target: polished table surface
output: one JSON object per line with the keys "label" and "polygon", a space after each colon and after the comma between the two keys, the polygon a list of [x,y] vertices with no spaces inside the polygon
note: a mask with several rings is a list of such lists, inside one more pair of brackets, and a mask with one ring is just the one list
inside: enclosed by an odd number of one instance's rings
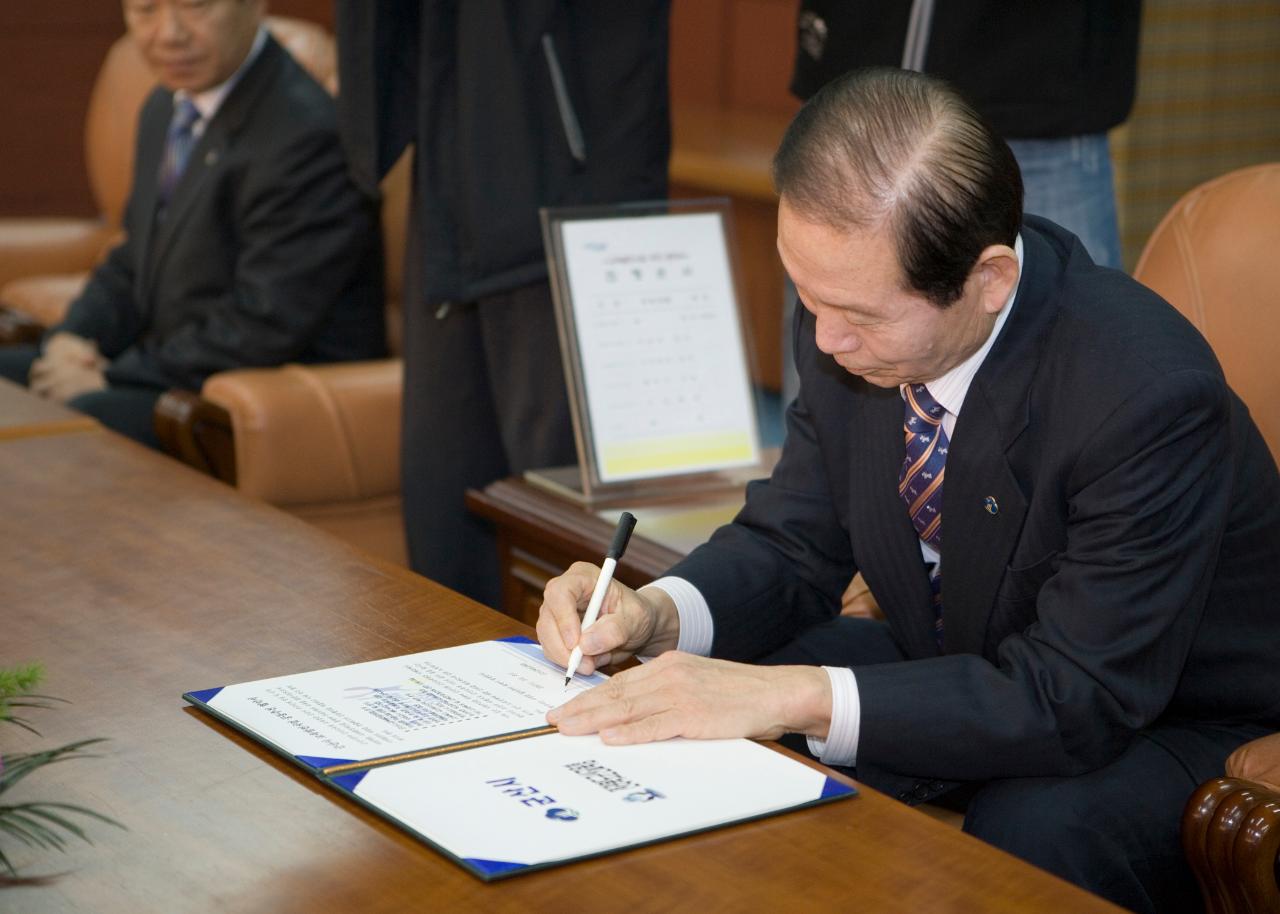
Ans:
{"label": "polished table surface", "polygon": [[358,551],[297,520],[107,432],[0,441],[0,543],[0,664],[39,660],[47,670],[42,690],[72,703],[34,716],[41,739],[0,724],[0,746],[9,751],[107,736],[101,757],[59,764],[33,775],[5,799],[48,799],[87,805],[123,821],[127,832],[92,823],[93,847],[74,842],[66,855],[46,853],[38,859],[7,842],[4,849],[30,872],[63,872],[51,885],[0,889],[0,910],[19,912],[311,912],[664,910],[835,909],[850,911],[1115,911],[1097,899],[870,790],[852,799],[486,885],[416,840],[320,785],[313,777],[184,704],[179,695],[190,690],[527,632],[522,624]]}
{"label": "polished table surface", "polygon": [[0,441],[13,438],[93,430],[100,427],[93,419],[53,402],[34,396],[24,388],[4,378],[0,378]]}

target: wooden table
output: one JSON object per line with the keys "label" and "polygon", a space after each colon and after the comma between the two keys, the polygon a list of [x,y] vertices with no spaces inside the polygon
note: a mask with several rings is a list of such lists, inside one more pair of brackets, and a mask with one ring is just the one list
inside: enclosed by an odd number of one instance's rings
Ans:
{"label": "wooden table", "polygon": [[4,378],[0,378],[0,441],[37,435],[52,435],[93,430],[101,427],[92,418],[52,402],[33,395],[24,388]]}
{"label": "wooden table", "polygon": [[53,799],[91,806],[126,823],[128,831],[90,825],[95,844],[41,857],[31,872],[64,871],[50,886],[0,889],[0,910],[19,912],[306,912],[499,911],[828,909],[874,911],[1115,911],[1096,898],[869,790],[850,800],[486,885],[404,833],[319,785],[313,777],[183,704],[185,691],[525,632],[524,626],[405,571],[370,557],[299,521],[105,431],[0,442],[0,543],[0,641],[4,664],[39,659],[48,670],[43,690],[73,703],[37,714],[40,740],[0,724],[0,742],[9,751],[97,736],[110,738],[100,757],[53,766],[29,778],[6,799]]}

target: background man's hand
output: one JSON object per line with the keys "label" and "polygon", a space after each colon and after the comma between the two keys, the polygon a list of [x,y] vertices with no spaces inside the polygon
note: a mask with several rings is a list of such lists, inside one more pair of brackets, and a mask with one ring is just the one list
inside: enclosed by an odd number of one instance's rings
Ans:
{"label": "background man's hand", "polygon": [[44,343],[42,349],[42,359],[56,362],[65,361],[75,362],[88,366],[98,364],[102,360],[95,341],[68,332],[62,331],[51,336]]}
{"label": "background man's hand", "polygon": [[575,735],[598,732],[606,744],[640,743],[677,737],[700,738],[740,737],[774,739],[790,731],[825,738],[829,732],[832,701],[829,676],[818,666],[761,666],[723,661],[671,651],[643,665],[621,673],[548,713],[547,720],[566,734]]}
{"label": "background man's hand", "polygon": [[639,652],[654,654],[674,649],[678,641],[679,621],[674,602],[657,587],[636,592],[613,580],[609,587],[597,621],[585,634],[581,633],[580,622],[601,569],[589,563],[577,562],[563,575],[547,582],[536,628],[539,640],[547,657],[562,666],[566,665],[572,650],[582,637],[583,658],[578,672],[590,673],[600,667],[611,665]]}
{"label": "background man's hand", "polygon": [[32,364],[29,377],[29,387],[36,394],[60,402],[65,402],[82,393],[105,389],[107,385],[104,372],[108,362],[99,353],[95,342],[69,333],[62,332],[53,335],[44,344],[42,356]]}

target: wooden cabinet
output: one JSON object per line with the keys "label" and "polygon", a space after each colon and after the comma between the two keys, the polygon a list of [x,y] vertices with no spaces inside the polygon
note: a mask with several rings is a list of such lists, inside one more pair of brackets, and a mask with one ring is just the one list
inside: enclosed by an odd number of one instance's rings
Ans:
{"label": "wooden cabinet", "polygon": [[[610,543],[615,529],[616,511],[592,510],[552,494],[516,477],[492,483],[482,491],[469,490],[465,500],[470,511],[495,523],[502,578],[502,611],[531,625],[536,621],[545,583],[565,570],[575,561],[601,562]],[[633,589],[653,581],[735,513],[743,498],[741,489],[637,507],[628,506],[640,519],[626,552],[616,568],[615,578]]]}

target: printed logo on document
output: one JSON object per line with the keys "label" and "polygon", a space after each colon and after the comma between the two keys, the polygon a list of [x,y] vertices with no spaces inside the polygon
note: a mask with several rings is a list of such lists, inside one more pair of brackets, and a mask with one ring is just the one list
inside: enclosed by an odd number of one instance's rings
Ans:
{"label": "printed logo on document", "polygon": [[627,791],[622,797],[624,801],[634,803],[644,803],[667,797],[657,789],[642,787],[640,783],[625,776],[614,769],[605,766],[593,759],[565,764],[565,768],[610,793],[620,793]]}
{"label": "printed logo on document", "polygon": [[556,805],[560,801],[531,785],[521,784],[516,777],[505,777],[486,780],[485,782],[522,805],[531,808],[549,807],[543,813],[549,819],[568,822],[575,821],[580,817],[576,810]]}

